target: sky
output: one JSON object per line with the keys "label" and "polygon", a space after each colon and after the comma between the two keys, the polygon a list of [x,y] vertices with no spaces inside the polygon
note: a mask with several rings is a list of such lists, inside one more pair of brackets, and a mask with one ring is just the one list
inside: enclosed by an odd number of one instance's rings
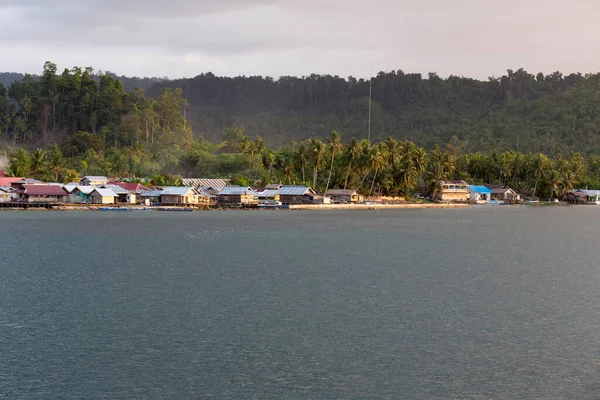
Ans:
{"label": "sky", "polygon": [[441,76],[456,75],[484,79],[523,67],[530,72],[599,72],[600,66],[600,3],[596,0],[410,0],[46,0],[0,0],[0,71],[40,73],[45,60],[55,62],[60,69],[77,65],[129,76],[192,77],[205,72],[228,76],[244,75],[301,76],[313,73],[365,77],[380,71],[400,70],[416,73],[436,72]]}

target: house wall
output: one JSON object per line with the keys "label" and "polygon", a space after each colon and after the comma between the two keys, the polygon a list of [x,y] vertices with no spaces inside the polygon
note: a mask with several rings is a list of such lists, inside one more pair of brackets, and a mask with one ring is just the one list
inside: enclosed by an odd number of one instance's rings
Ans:
{"label": "house wall", "polygon": [[114,197],[95,195],[91,195],[91,200],[92,204],[115,204],[115,199]]}
{"label": "house wall", "polygon": [[198,202],[198,196],[194,195],[187,196],[175,195],[164,195],[164,193],[161,197],[161,203],[164,204],[197,204]]}
{"label": "house wall", "polygon": [[468,191],[466,190],[443,190],[441,194],[437,196],[440,199],[444,201],[467,201],[468,199]]}
{"label": "house wall", "polygon": [[280,195],[280,201],[284,204],[312,204],[314,203],[313,199],[309,196],[305,195]]}
{"label": "house wall", "polygon": [[0,203],[12,202],[13,201],[17,198],[17,195],[14,193],[8,193],[0,192]]}
{"label": "house wall", "polygon": [[66,196],[26,196],[24,201],[31,203],[49,203],[64,202],[66,198]]}

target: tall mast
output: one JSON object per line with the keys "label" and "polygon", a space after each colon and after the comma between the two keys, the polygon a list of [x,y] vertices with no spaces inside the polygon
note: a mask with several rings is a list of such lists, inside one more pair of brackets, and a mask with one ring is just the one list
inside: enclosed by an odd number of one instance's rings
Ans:
{"label": "tall mast", "polygon": [[371,141],[371,112],[372,92],[372,78],[370,74],[369,91],[368,112],[368,143],[370,147]]}

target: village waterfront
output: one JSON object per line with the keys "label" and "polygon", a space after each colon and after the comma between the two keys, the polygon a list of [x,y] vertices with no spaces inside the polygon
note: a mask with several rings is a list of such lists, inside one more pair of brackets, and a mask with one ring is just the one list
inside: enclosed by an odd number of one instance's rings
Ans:
{"label": "village waterfront", "polygon": [[597,298],[600,275],[596,260],[600,257],[596,234],[600,207],[496,207],[478,206],[465,209],[384,210],[360,213],[347,211],[148,213],[0,213],[3,251],[0,260],[0,340],[1,344],[0,393],[10,399],[148,398],[244,398],[333,399],[462,398],[595,399],[600,391],[598,364],[600,321]]}

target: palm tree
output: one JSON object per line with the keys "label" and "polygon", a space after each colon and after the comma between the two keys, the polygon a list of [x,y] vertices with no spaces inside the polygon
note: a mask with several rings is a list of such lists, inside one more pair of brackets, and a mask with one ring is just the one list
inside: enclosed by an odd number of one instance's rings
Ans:
{"label": "palm tree", "polygon": [[536,180],[532,197],[536,198],[535,197],[539,180],[543,178],[547,172],[548,169],[551,163],[547,156],[541,153],[537,153],[534,158],[531,162],[531,170]]}
{"label": "palm tree", "polygon": [[38,148],[32,152],[30,157],[31,161],[31,171],[35,176],[39,175],[39,174],[43,168],[45,161],[46,152],[43,150]]}
{"label": "palm tree", "polygon": [[374,146],[371,150],[369,155],[367,164],[369,169],[374,172],[374,174],[371,186],[369,193],[369,196],[372,195],[375,180],[380,169],[384,168],[386,163],[385,160],[385,156],[382,151],[380,146]]}
{"label": "palm tree", "polygon": [[331,161],[328,179],[325,191],[326,193],[329,188],[335,157],[336,152],[341,152],[343,149],[340,139],[339,134],[335,130],[331,132],[331,136],[327,141],[331,157]]}
{"label": "palm tree", "polygon": [[268,151],[268,153],[264,161],[266,165],[268,168],[268,183],[270,183],[271,176],[272,170],[276,162],[274,153],[270,151]]}
{"label": "palm tree", "polygon": [[388,136],[385,142],[385,144],[387,151],[388,160],[389,165],[393,166],[396,162],[399,156],[401,151],[401,147],[399,143],[390,136]]}
{"label": "palm tree", "polygon": [[79,181],[79,175],[76,170],[68,169],[63,174],[62,180],[64,184],[66,184],[70,182],[75,182]]}
{"label": "palm tree", "polygon": [[575,188],[574,187],[578,182],[577,177],[574,171],[570,170],[566,170],[562,175],[563,191],[563,193],[567,191],[571,191]]}
{"label": "palm tree", "polygon": [[298,153],[297,153],[301,168],[302,174],[302,181],[303,185],[306,181],[305,176],[305,167],[310,155],[309,151],[307,147],[304,143],[301,143],[298,149]]}
{"label": "palm tree", "polygon": [[429,156],[429,158],[426,173],[427,192],[431,199],[436,199],[437,193],[442,191],[441,181],[448,179],[453,172],[454,167],[453,165],[453,161],[449,154],[444,152],[436,145]]}
{"label": "palm tree", "polygon": [[283,175],[285,179],[286,179],[288,184],[290,184],[292,179],[295,175],[295,170],[293,162],[290,161],[284,166]]}
{"label": "palm tree", "polygon": [[406,195],[416,186],[418,178],[418,172],[416,167],[412,160],[408,159],[403,159],[400,164],[394,175],[396,181],[399,188],[399,190],[402,194]]}
{"label": "palm tree", "polygon": [[325,145],[319,139],[311,138],[309,142],[309,147],[313,169],[313,189],[317,188],[316,187],[318,171],[324,167],[324,161]]}
{"label": "palm tree", "polygon": [[553,197],[553,195],[556,193],[558,197],[558,191],[560,186],[563,182],[561,174],[556,170],[551,170],[549,174],[548,175],[548,184],[550,188],[550,201],[552,201]]}
{"label": "palm tree", "polygon": [[29,156],[26,151],[21,148],[19,148],[10,159],[10,171],[12,176],[17,177],[24,177],[28,174],[30,170],[30,166],[31,162]]}
{"label": "palm tree", "polygon": [[344,185],[344,189],[346,189],[351,168],[353,162],[359,153],[361,149],[361,148],[356,138],[353,138],[351,142],[346,148],[346,157],[348,161],[348,165],[347,172]]}

